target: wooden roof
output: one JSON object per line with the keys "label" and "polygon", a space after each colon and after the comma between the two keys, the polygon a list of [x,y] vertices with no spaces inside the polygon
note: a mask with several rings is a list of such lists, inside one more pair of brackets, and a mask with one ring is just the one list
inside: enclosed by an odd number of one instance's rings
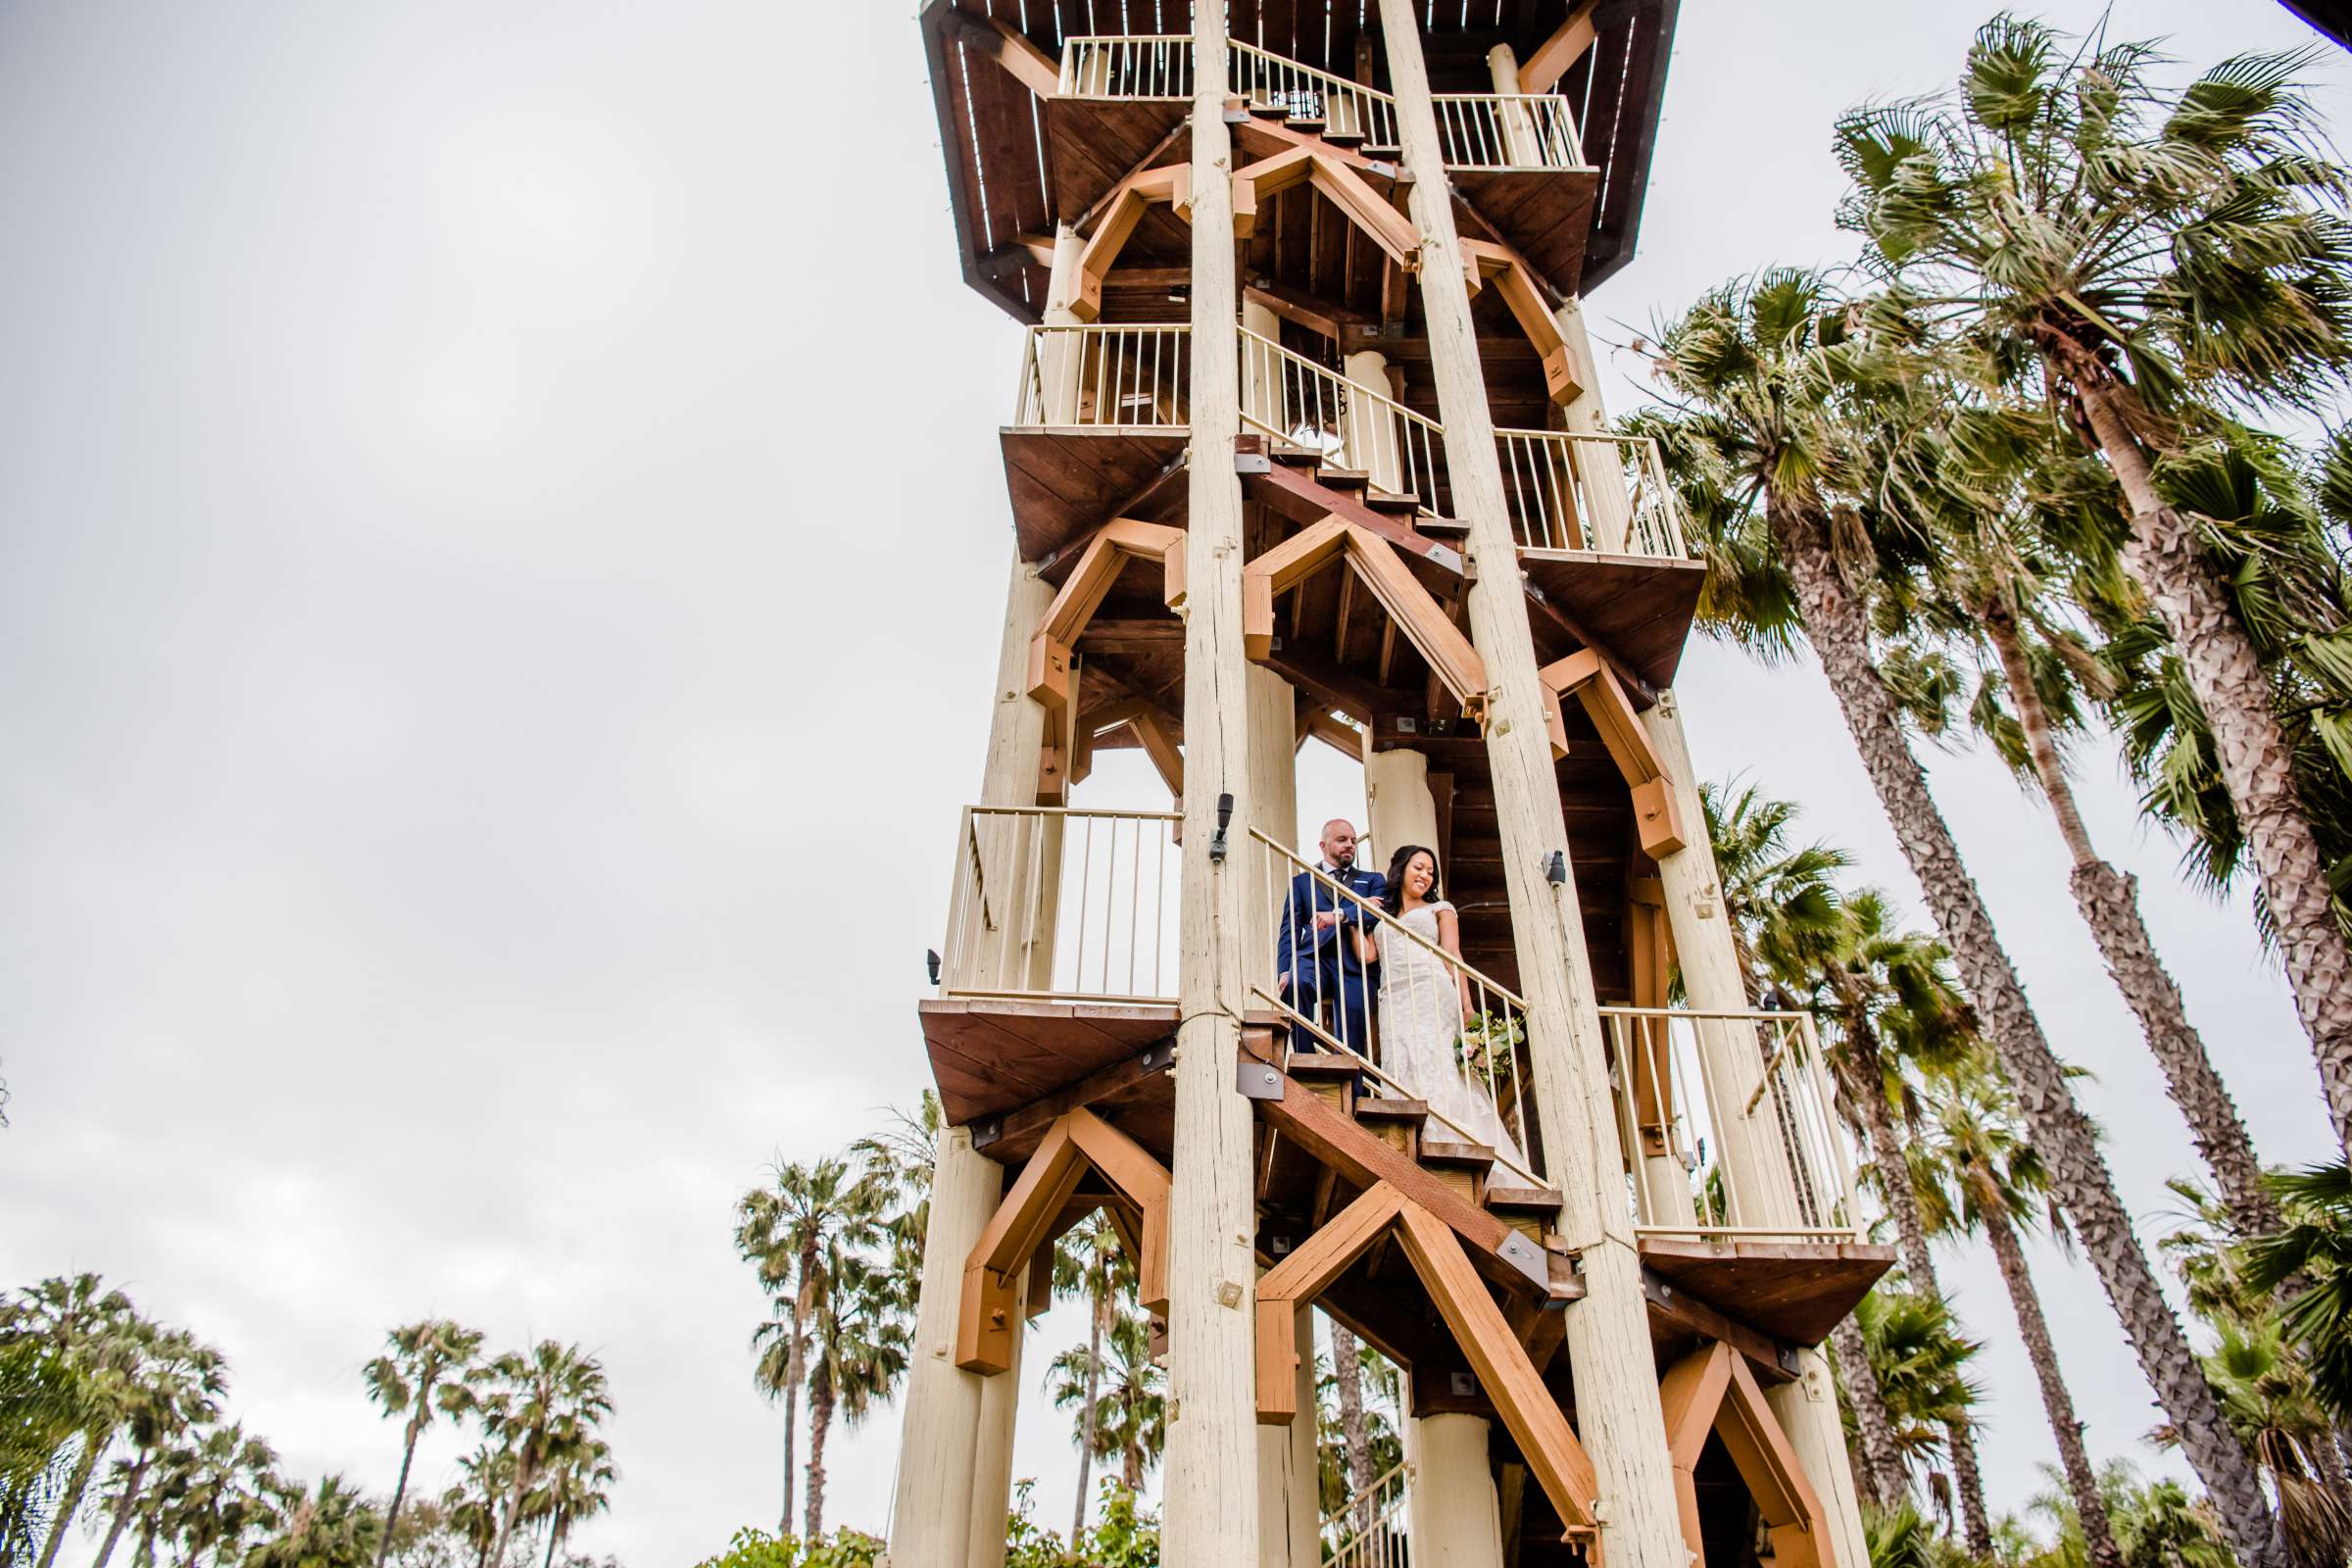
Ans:
{"label": "wooden roof", "polygon": [[[1044,101],[970,43],[958,23],[1002,19],[1056,60],[1066,36],[1100,33],[1175,34],[1190,29],[1190,7],[1182,0],[924,0],[919,17],[952,197],[961,269],[966,281],[1025,323],[1041,318],[1048,269],[1020,238],[1051,234],[1058,218],[1054,188],[1052,129]],[[1586,156],[1601,174],[1582,254],[1579,293],[1588,293],[1632,259],[1680,0],[1602,0],[1594,16],[1596,41],[1563,77],[1559,89],[1575,106]],[[1424,46],[1437,91],[1487,91],[1485,51],[1505,40],[1527,55],[1565,20],[1571,0],[1466,0],[1465,5],[1433,5]],[[1306,0],[1231,0],[1233,35],[1306,65],[1351,76],[1357,39],[1372,31],[1373,0],[1333,0],[1329,7]]]}

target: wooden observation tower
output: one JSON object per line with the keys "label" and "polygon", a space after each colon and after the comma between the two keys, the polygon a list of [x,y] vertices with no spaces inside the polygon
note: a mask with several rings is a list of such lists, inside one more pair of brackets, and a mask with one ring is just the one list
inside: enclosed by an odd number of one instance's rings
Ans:
{"label": "wooden observation tower", "polygon": [[[1224,15],[1164,0],[928,0],[920,13],[967,282],[1029,325],[1017,399],[1002,435],[1014,539],[984,781],[955,842],[951,922],[922,1024],[945,1111],[890,1544],[895,1568],[1001,1564],[1025,1319],[1044,1305],[1053,1238],[1102,1206],[1134,1253],[1169,1379],[1162,1548],[1170,1568],[1261,1564],[1866,1568],[1854,1493],[1821,1344],[1891,1258],[1859,1239],[1853,1183],[1809,1020],[1751,1008],[1737,961],[1671,687],[1700,584],[1655,447],[1610,431],[1578,299],[1631,256],[1673,26],[1676,0],[1232,0]],[[1441,1095],[1385,1059],[1377,1009],[1319,1004],[1277,973],[1277,934],[1301,894],[1377,943],[1419,941],[1294,847],[1297,753],[1334,745],[1365,767],[1372,869],[1404,843],[1437,851],[1462,950],[1386,948],[1459,990],[1469,1023]],[[1327,1519],[1318,1515],[1310,1317],[1321,1312],[1409,1371],[1403,1468]],[[1084,786],[1097,751],[1141,747],[1170,788],[1166,812],[1089,810]]]}

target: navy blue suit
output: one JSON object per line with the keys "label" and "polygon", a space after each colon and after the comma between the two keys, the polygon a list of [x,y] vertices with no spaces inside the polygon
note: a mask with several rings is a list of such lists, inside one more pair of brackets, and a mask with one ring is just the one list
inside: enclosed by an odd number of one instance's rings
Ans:
{"label": "navy blue suit", "polygon": [[[1370,999],[1377,986],[1377,963],[1366,965],[1357,953],[1353,933],[1369,930],[1372,922],[1358,905],[1338,895],[1328,883],[1302,871],[1294,877],[1277,921],[1277,973],[1290,979],[1282,993],[1286,1002],[1366,1057],[1372,1056]],[[1380,873],[1351,868],[1331,878],[1362,898],[1377,901],[1387,881]],[[1293,1025],[1290,1031],[1293,1050],[1315,1051],[1324,1047],[1310,1030]],[[1317,929],[1314,914],[1337,908],[1339,923]]]}

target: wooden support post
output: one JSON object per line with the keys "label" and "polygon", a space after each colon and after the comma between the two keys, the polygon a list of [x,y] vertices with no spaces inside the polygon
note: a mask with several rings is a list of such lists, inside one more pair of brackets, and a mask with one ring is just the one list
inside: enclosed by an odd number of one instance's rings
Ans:
{"label": "wooden support post", "polygon": [[[1259,830],[1288,847],[1297,844],[1297,765],[1296,761],[1297,693],[1278,672],[1253,662],[1245,672],[1249,729],[1249,794]],[[1253,995],[1259,988],[1270,993],[1276,988],[1275,947],[1278,912],[1266,895],[1265,852],[1252,841],[1233,846],[1246,882],[1242,907],[1247,920],[1246,973]]]}
{"label": "wooden support post", "polygon": [[[1367,473],[1372,487],[1395,495],[1403,491],[1402,433],[1396,416],[1387,402],[1351,398],[1343,426],[1346,462]],[[1343,366],[1347,382],[1388,400],[1393,397],[1385,356],[1377,351],[1363,350],[1346,355]]]}
{"label": "wooden support post", "polygon": [[[1186,770],[1181,948],[1169,1275],[1169,1413],[1163,1495],[1162,1561],[1170,1568],[1228,1568],[1259,1561],[1258,1477],[1252,1353],[1255,1278],[1252,1106],[1236,1090],[1245,999],[1249,830],[1256,818],[1249,793],[1250,744],[1241,619],[1242,498],[1235,463],[1239,425],[1238,291],[1233,215],[1231,136],[1222,117],[1228,44],[1222,7],[1196,9],[1191,158],[1193,170],[1191,334],[1193,393],[1188,496],[1185,723]],[[1221,863],[1210,860],[1221,794],[1235,797]]]}
{"label": "wooden support post", "polygon": [[1403,1440],[1407,1470],[1407,1505],[1414,1568],[1503,1568],[1499,1499],[1490,1464],[1490,1422],[1480,1415],[1441,1413],[1407,1416]]}
{"label": "wooden support post", "polygon": [[1366,731],[1364,763],[1369,821],[1368,834],[1372,854],[1366,860],[1366,869],[1383,869],[1396,851],[1410,843],[1438,851],[1439,830],[1434,795],[1429,785],[1426,755],[1402,747],[1375,753],[1368,750],[1371,738]]}
{"label": "wooden support post", "polygon": [[1623,1199],[1623,1167],[1609,1106],[1604,1048],[1573,878],[1555,885],[1544,878],[1546,859],[1566,850],[1562,808],[1545,725],[1534,648],[1442,154],[1413,0],[1381,0],[1382,24],[1406,165],[1414,174],[1409,203],[1427,253],[1419,270],[1456,514],[1469,523],[1468,552],[1480,569],[1468,602],[1473,634],[1494,681],[1486,731],[1522,987],[1527,1000],[1534,1085],[1551,1180],[1564,1196],[1557,1227],[1579,1250],[1588,1296],[1568,1313],[1565,1341],[1577,1389],[1580,1434],[1597,1471],[1602,1559],[1621,1563],[1677,1564],[1685,1560],[1649,1345],[1639,1259]]}
{"label": "wooden support post", "polygon": [[[1526,107],[1513,103],[1498,105],[1502,139],[1508,161],[1514,166],[1541,166],[1540,143]],[[1489,50],[1488,61],[1494,93],[1506,98],[1517,98],[1525,93],[1515,50],[1509,43],[1498,43]]]}
{"label": "wooden support post", "polygon": [[[1278,433],[1280,406],[1279,360],[1260,351],[1245,358],[1242,402],[1243,428],[1264,433]],[[1257,298],[1250,297],[1242,305],[1242,326],[1272,343],[1280,344],[1281,318]]]}
{"label": "wooden support post", "polygon": [[1288,1427],[1262,1425],[1258,1428],[1260,1562],[1263,1568],[1320,1568],[1319,1463],[1314,1406],[1312,1310],[1302,1307],[1296,1313],[1295,1336],[1300,1348],[1294,1397],[1310,1416]]}
{"label": "wooden support post", "polygon": [[[1004,1169],[972,1150],[966,1129],[949,1129],[940,1140],[906,1400],[890,1545],[897,1568],[952,1568],[1003,1560],[1002,1510],[1008,1497],[1010,1453],[1019,1396],[1018,1331],[1013,1336],[1013,1371],[992,1380],[954,1365],[964,1260],[1002,1199]],[[1029,648],[1054,593],[1015,552],[1011,563],[980,800],[983,805],[1021,806],[1034,800],[1040,753],[1048,738],[1048,711],[1026,696]],[[1067,303],[1083,245],[1065,226],[1055,234],[1046,323],[1074,324]],[[1058,832],[1038,847],[1043,879],[1036,931],[1045,941],[1021,960],[1031,972],[1050,962],[1053,911],[1049,890],[1059,885]],[[996,1536],[995,1555],[972,1555],[975,1534]]]}

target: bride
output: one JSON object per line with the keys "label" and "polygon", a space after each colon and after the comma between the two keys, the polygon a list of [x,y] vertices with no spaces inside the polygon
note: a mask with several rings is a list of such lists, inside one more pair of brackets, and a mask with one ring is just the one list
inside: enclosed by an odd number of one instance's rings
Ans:
{"label": "bride", "polygon": [[1382,968],[1377,1009],[1380,1063],[1386,1075],[1422,1100],[1454,1130],[1444,1136],[1489,1146],[1500,1154],[1519,1158],[1518,1146],[1496,1108],[1492,1087],[1463,1063],[1457,1045],[1466,1023],[1473,1022],[1469,981],[1463,970],[1448,965],[1439,954],[1460,960],[1458,916],[1453,905],[1438,897],[1438,861],[1430,849],[1408,845],[1397,850],[1390,862],[1381,906],[1396,923],[1379,922],[1375,939],[1356,934],[1357,949],[1368,964],[1376,956]]}

